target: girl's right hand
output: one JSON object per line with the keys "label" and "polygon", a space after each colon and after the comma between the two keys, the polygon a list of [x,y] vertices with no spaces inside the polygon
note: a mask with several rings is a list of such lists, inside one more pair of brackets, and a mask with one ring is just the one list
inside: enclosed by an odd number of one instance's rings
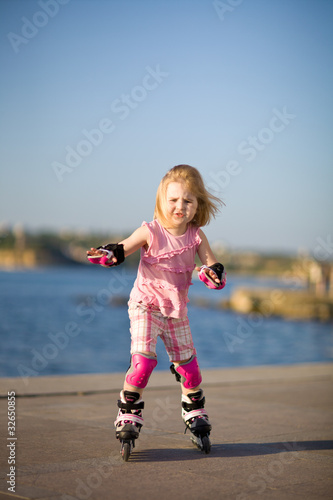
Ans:
{"label": "girl's right hand", "polygon": [[94,257],[101,256],[105,255],[105,251],[104,253],[101,249],[97,249],[92,247],[91,249],[87,251],[87,255],[90,256]]}
{"label": "girl's right hand", "polygon": [[87,251],[87,257],[90,262],[93,263],[102,265],[104,267],[110,267],[117,262],[117,258],[114,256],[113,252],[107,251],[109,250],[97,249],[92,247],[91,249]]}

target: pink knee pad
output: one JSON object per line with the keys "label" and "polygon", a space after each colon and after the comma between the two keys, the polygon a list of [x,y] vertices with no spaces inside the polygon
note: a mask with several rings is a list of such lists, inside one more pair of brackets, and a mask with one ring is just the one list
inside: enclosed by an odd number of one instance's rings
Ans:
{"label": "pink knee pad", "polygon": [[156,357],[143,354],[139,353],[134,353],[131,358],[131,365],[126,375],[126,381],[128,384],[138,388],[144,388],[147,386],[149,378],[153,370],[157,366],[157,361]]}
{"label": "pink knee pad", "polygon": [[181,376],[181,382],[186,389],[192,389],[200,385],[202,379],[200,369],[198,363],[197,358],[194,354],[187,363],[182,364],[175,367],[175,371]]}

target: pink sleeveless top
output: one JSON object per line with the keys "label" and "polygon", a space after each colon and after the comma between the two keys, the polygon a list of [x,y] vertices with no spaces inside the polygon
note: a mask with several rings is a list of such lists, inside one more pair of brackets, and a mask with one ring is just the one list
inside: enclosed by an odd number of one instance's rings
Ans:
{"label": "pink sleeveless top", "polygon": [[130,295],[130,301],[158,307],[164,316],[182,318],[187,315],[188,291],[195,266],[195,256],[201,241],[199,234],[199,228],[189,225],[185,233],[180,236],[173,236],[155,220],[149,223],[143,222],[150,232],[150,244],[148,250],[141,248],[141,257],[137,277]]}

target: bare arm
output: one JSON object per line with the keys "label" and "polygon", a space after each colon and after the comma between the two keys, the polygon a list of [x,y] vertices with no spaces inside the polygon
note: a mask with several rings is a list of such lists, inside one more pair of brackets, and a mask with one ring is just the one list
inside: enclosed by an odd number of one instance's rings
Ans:
{"label": "bare arm", "polygon": [[[218,262],[210,246],[207,238],[201,229],[199,235],[202,241],[198,249],[198,254],[199,258],[203,265],[210,266]],[[214,271],[210,269],[205,269],[205,272],[211,276],[214,279],[216,283],[221,283]],[[198,267],[194,268],[198,271],[201,269]]]}
{"label": "bare arm", "polygon": [[[146,226],[142,226],[137,229],[127,238],[118,243],[122,244],[124,248],[124,254],[125,258],[133,253],[143,246],[149,246],[149,231]],[[91,248],[87,253],[88,256],[96,256],[103,255],[103,250],[101,249]],[[111,259],[115,264],[117,261],[116,256]]]}
{"label": "bare arm", "polygon": [[142,226],[137,229],[127,238],[118,243],[124,245],[125,257],[132,254],[140,248],[144,246],[149,246],[149,231],[146,226]]}

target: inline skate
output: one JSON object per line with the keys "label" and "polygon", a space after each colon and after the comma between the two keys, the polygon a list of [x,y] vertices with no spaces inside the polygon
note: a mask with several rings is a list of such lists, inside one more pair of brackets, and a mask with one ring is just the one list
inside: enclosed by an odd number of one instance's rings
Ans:
{"label": "inline skate", "polygon": [[114,423],[116,430],[116,438],[120,440],[121,446],[120,452],[124,461],[128,461],[129,458],[135,445],[135,441],[139,436],[140,431],[143,424],[142,411],[144,407],[144,402],[140,398],[140,393],[125,390],[120,392],[120,400],[118,400],[118,407],[119,409],[117,417]]}
{"label": "inline skate", "polygon": [[208,455],[211,449],[211,444],[209,436],[212,427],[209,421],[208,416],[204,408],[205,400],[202,389],[200,389],[193,393],[189,393],[186,395],[182,394],[182,417],[185,424],[185,434],[188,428],[191,433],[191,440],[195,446]]}

